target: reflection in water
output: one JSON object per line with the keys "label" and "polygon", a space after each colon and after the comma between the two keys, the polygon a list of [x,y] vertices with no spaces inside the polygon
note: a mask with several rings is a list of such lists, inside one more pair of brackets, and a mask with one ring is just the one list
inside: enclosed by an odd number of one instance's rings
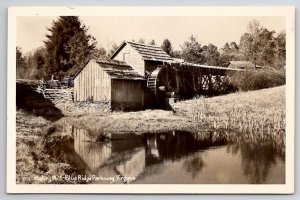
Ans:
{"label": "reflection in water", "polygon": [[[102,179],[94,180],[91,183],[215,183],[251,183],[255,184],[270,183],[284,183],[285,177],[285,173],[284,154],[279,154],[274,145],[256,144],[251,144],[240,140],[230,141],[217,132],[211,132],[194,134],[186,132],[175,132],[152,134],[147,134],[124,140],[114,140],[107,142],[96,143],[90,141],[89,133],[85,130],[66,125],[61,132],[61,135],[73,137],[72,139],[58,144],[53,154],[67,160],[73,168],[77,169],[78,174],[102,177]],[[107,177],[119,177],[113,181],[104,179]]]}
{"label": "reflection in water", "polygon": [[96,170],[102,165],[104,164],[107,159],[111,156],[112,152],[111,147],[107,144],[104,143],[100,145],[96,143],[92,142],[88,142],[89,138],[86,130],[80,129],[74,129],[73,131],[74,143],[74,151],[80,156],[87,166],[90,171],[92,172]]}

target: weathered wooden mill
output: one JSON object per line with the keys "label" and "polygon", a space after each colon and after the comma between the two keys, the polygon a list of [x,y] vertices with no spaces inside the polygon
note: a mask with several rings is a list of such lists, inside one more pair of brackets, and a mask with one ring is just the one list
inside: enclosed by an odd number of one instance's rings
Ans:
{"label": "weathered wooden mill", "polygon": [[121,105],[122,109],[136,110],[153,105],[164,105],[165,99],[173,98],[186,99],[191,98],[197,95],[212,95],[229,92],[232,88],[226,76],[226,72],[231,71],[240,71],[240,69],[234,69],[221,67],[201,65],[186,62],[183,60],[170,57],[161,47],[131,42],[123,42],[111,57],[111,60],[94,62],[98,64],[89,63],[75,76],[74,83],[74,101],[108,101],[112,108],[118,109]]}

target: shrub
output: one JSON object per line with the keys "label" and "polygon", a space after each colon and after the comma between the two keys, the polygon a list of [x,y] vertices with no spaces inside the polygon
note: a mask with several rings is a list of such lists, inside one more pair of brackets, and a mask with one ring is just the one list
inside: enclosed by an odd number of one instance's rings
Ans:
{"label": "shrub", "polygon": [[256,90],[260,89],[273,87],[283,85],[285,84],[285,75],[284,71],[280,70],[251,70],[253,71],[234,72],[230,72],[228,75],[229,78],[231,83],[237,90],[242,91]]}

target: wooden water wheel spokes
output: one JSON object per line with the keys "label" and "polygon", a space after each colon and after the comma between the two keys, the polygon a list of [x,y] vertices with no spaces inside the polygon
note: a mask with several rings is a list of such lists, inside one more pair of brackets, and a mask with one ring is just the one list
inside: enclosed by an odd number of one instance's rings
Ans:
{"label": "wooden water wheel spokes", "polygon": [[174,69],[172,67],[168,66],[160,66],[152,72],[148,78],[147,83],[147,87],[154,92],[157,97],[164,96],[170,96],[174,95],[177,90],[176,79],[176,73]]}

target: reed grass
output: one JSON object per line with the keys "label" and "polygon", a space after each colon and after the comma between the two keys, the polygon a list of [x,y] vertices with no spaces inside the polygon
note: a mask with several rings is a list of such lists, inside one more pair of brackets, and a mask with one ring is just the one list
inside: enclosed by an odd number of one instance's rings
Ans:
{"label": "reed grass", "polygon": [[268,137],[274,135],[284,135],[286,123],[285,98],[284,86],[279,87],[249,92],[243,92],[210,98],[202,98],[181,102],[179,102],[177,106],[177,112],[189,117],[193,122],[203,124],[201,125],[215,129],[222,129],[233,130],[245,133],[252,133],[256,135],[256,137]]}

